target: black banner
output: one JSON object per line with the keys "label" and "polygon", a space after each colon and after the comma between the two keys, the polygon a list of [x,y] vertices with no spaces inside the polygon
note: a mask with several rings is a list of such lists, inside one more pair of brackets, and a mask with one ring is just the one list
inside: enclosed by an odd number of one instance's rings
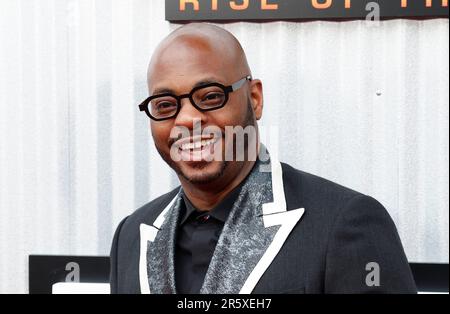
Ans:
{"label": "black banner", "polygon": [[417,18],[430,18],[441,17],[448,18],[448,0],[166,0],[166,20],[174,22],[201,21],[208,21],[223,22],[240,20],[254,21],[287,20],[362,19]]}
{"label": "black banner", "polygon": [[29,294],[52,294],[52,285],[59,282],[75,282],[98,283],[109,283],[109,277],[110,262],[108,256],[67,256],[37,255],[29,255]]}

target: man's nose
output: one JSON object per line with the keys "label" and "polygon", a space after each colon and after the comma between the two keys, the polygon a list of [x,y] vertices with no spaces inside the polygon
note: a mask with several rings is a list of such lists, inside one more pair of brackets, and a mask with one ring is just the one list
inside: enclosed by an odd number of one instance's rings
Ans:
{"label": "man's nose", "polygon": [[175,126],[181,126],[186,127],[190,129],[194,129],[194,123],[202,122],[202,124],[206,123],[207,116],[202,112],[195,108],[191,102],[189,98],[183,98],[181,101],[181,107],[179,112],[175,120]]}

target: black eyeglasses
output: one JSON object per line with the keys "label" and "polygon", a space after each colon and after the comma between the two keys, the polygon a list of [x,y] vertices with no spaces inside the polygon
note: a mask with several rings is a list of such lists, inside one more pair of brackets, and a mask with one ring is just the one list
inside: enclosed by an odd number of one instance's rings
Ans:
{"label": "black eyeglasses", "polygon": [[142,102],[139,106],[140,111],[145,111],[150,118],[156,121],[160,121],[174,118],[179,112],[181,108],[181,100],[184,98],[188,98],[193,106],[200,111],[207,111],[216,110],[224,107],[228,100],[230,93],[235,91],[242,87],[246,81],[250,81],[252,80],[251,76],[247,76],[229,86],[225,86],[219,83],[211,83],[196,87],[188,94],[180,95],[179,96],[169,93],[160,94],[151,96]]}

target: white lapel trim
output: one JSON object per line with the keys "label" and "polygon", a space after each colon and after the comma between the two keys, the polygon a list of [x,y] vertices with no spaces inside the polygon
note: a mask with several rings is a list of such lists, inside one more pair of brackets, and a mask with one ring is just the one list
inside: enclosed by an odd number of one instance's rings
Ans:
{"label": "white lapel trim", "polygon": [[263,211],[263,217],[264,227],[267,228],[272,226],[281,225],[268,248],[248,277],[245,282],[239,293],[242,294],[250,294],[264,273],[270,265],[282,247],[290,233],[302,216],[304,212],[304,208],[295,209],[287,211],[286,201],[284,192],[281,163],[275,160],[271,160],[273,201],[272,203],[267,203],[262,205]]}
{"label": "white lapel trim", "polygon": [[140,225],[140,248],[139,271],[140,289],[142,294],[151,294],[148,279],[147,264],[147,260],[148,242],[154,242],[155,239],[166,217],[167,213],[173,205],[179,195],[178,193],[159,215],[154,222],[152,226],[142,223]]}
{"label": "white lapel trim", "polygon": [[283,181],[282,176],[282,172],[281,163],[275,160],[271,160],[271,168],[272,184],[273,202],[264,204],[262,206],[263,211],[263,215],[267,215],[272,214],[279,212],[285,212],[287,207],[285,198]]}

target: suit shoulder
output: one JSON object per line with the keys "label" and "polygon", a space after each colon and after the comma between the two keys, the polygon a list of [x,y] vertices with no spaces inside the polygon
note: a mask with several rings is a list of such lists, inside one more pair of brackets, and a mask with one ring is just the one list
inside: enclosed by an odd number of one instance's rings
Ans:
{"label": "suit shoulder", "polygon": [[391,227],[395,226],[388,212],[383,205],[374,198],[318,176],[298,170],[286,164],[282,164],[283,172],[284,186],[288,203],[294,208],[305,207],[305,216],[320,222],[321,226],[329,229],[340,216],[344,221],[349,221],[349,219],[372,219],[374,223],[378,220]]}
{"label": "suit shoulder", "polygon": [[162,195],[138,208],[132,214],[128,216],[123,224],[122,230],[130,229],[131,226],[133,230],[138,230],[139,228],[136,229],[141,223],[152,224],[157,217],[176,195],[179,191],[179,187],[178,187],[167,193]]}
{"label": "suit shoulder", "polygon": [[330,202],[336,204],[342,204],[346,203],[351,199],[357,196],[363,196],[364,194],[319,176],[296,169],[289,165],[281,162],[283,171],[283,179],[285,183],[285,188],[296,190],[297,194],[302,197],[302,201],[307,202],[311,202],[315,200],[320,200],[321,203],[326,202],[324,203]]}
{"label": "suit shoulder", "polygon": [[367,195],[360,194],[352,198],[343,209],[341,214],[344,219],[355,218],[355,217],[361,220],[361,224],[362,223],[367,220],[371,220],[375,223],[383,223],[387,227],[392,228],[396,230],[395,225],[391,217],[386,209],[379,201],[372,197]]}

